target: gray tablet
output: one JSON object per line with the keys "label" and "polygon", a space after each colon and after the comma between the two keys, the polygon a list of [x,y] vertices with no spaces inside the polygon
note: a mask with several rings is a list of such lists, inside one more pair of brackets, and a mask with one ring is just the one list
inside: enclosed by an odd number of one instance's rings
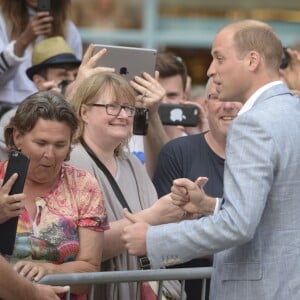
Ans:
{"label": "gray tablet", "polygon": [[147,72],[152,76],[154,76],[156,60],[157,50],[153,49],[143,48],[139,48],[120,46],[106,45],[100,44],[96,44],[94,52],[95,53],[104,48],[108,49],[106,53],[98,62],[98,66],[109,67],[115,68],[115,72],[125,77],[128,81],[133,79],[135,75],[141,76],[143,72]]}

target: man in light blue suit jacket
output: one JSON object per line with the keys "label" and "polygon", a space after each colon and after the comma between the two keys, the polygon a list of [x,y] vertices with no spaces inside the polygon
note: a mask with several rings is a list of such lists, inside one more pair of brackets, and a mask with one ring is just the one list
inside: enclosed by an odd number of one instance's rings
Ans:
{"label": "man in light blue suit jacket", "polygon": [[[224,195],[219,209],[214,215],[186,221],[152,227],[133,218],[127,213],[128,218],[136,223],[125,228],[122,237],[130,253],[136,255],[143,255],[147,253],[153,268],[158,268],[214,253],[214,266],[211,287],[211,299],[232,300],[300,299],[300,103],[280,80],[278,72],[282,50],[281,42],[267,24],[252,20],[245,20],[228,25],[218,33],[213,43],[212,52],[213,60],[207,73],[218,86],[219,100],[241,101],[244,105],[236,119],[232,122],[227,141],[224,180]],[[202,213],[204,207],[209,203],[215,203],[215,200],[204,193],[202,188],[187,179],[176,179],[173,184],[171,196],[175,204],[180,205],[188,211]]]}

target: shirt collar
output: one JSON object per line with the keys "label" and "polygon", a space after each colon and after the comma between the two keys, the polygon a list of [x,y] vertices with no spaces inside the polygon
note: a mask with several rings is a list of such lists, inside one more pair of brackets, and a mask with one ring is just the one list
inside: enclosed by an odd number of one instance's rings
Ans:
{"label": "shirt collar", "polygon": [[246,112],[251,109],[259,97],[261,95],[268,89],[276,85],[281,84],[282,84],[282,81],[281,81],[277,80],[279,81],[274,81],[267,84],[263,86],[254,92],[250,97],[245,103],[239,112],[238,115],[240,115]]}

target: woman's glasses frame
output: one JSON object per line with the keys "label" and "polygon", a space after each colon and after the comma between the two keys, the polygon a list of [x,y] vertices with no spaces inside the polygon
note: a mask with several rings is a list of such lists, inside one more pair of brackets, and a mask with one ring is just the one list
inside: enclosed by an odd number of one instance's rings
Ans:
{"label": "woman's glasses frame", "polygon": [[103,104],[95,103],[90,106],[99,107],[105,107],[106,111],[107,114],[113,116],[118,116],[120,113],[122,109],[124,109],[128,117],[131,117],[135,115],[136,108],[134,106],[130,105],[112,104]]}

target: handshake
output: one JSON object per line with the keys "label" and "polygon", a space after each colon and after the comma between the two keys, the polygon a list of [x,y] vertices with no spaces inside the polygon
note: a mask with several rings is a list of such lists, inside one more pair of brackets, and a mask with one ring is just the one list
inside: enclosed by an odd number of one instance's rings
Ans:
{"label": "handshake", "polygon": [[[171,193],[168,194],[159,199],[157,202],[164,200],[171,202],[175,206],[180,208],[184,213],[184,219],[196,219],[202,216],[211,215],[214,213],[216,205],[216,198],[210,197],[206,195],[203,188],[209,179],[205,177],[200,177],[194,182],[185,178],[175,179],[171,188]],[[146,255],[146,244],[147,232],[150,226],[147,222],[125,209],[124,212],[125,217],[130,221],[131,225],[124,227],[121,238],[130,255],[142,256]]]}
{"label": "handshake", "polygon": [[216,203],[216,199],[206,195],[203,189],[209,178],[205,177],[198,177],[195,182],[188,179],[184,178],[177,179],[173,181],[173,185],[171,189],[170,197],[172,198],[172,203],[182,208],[186,213],[186,219],[193,219],[198,218],[202,216],[210,215],[214,213]]}

